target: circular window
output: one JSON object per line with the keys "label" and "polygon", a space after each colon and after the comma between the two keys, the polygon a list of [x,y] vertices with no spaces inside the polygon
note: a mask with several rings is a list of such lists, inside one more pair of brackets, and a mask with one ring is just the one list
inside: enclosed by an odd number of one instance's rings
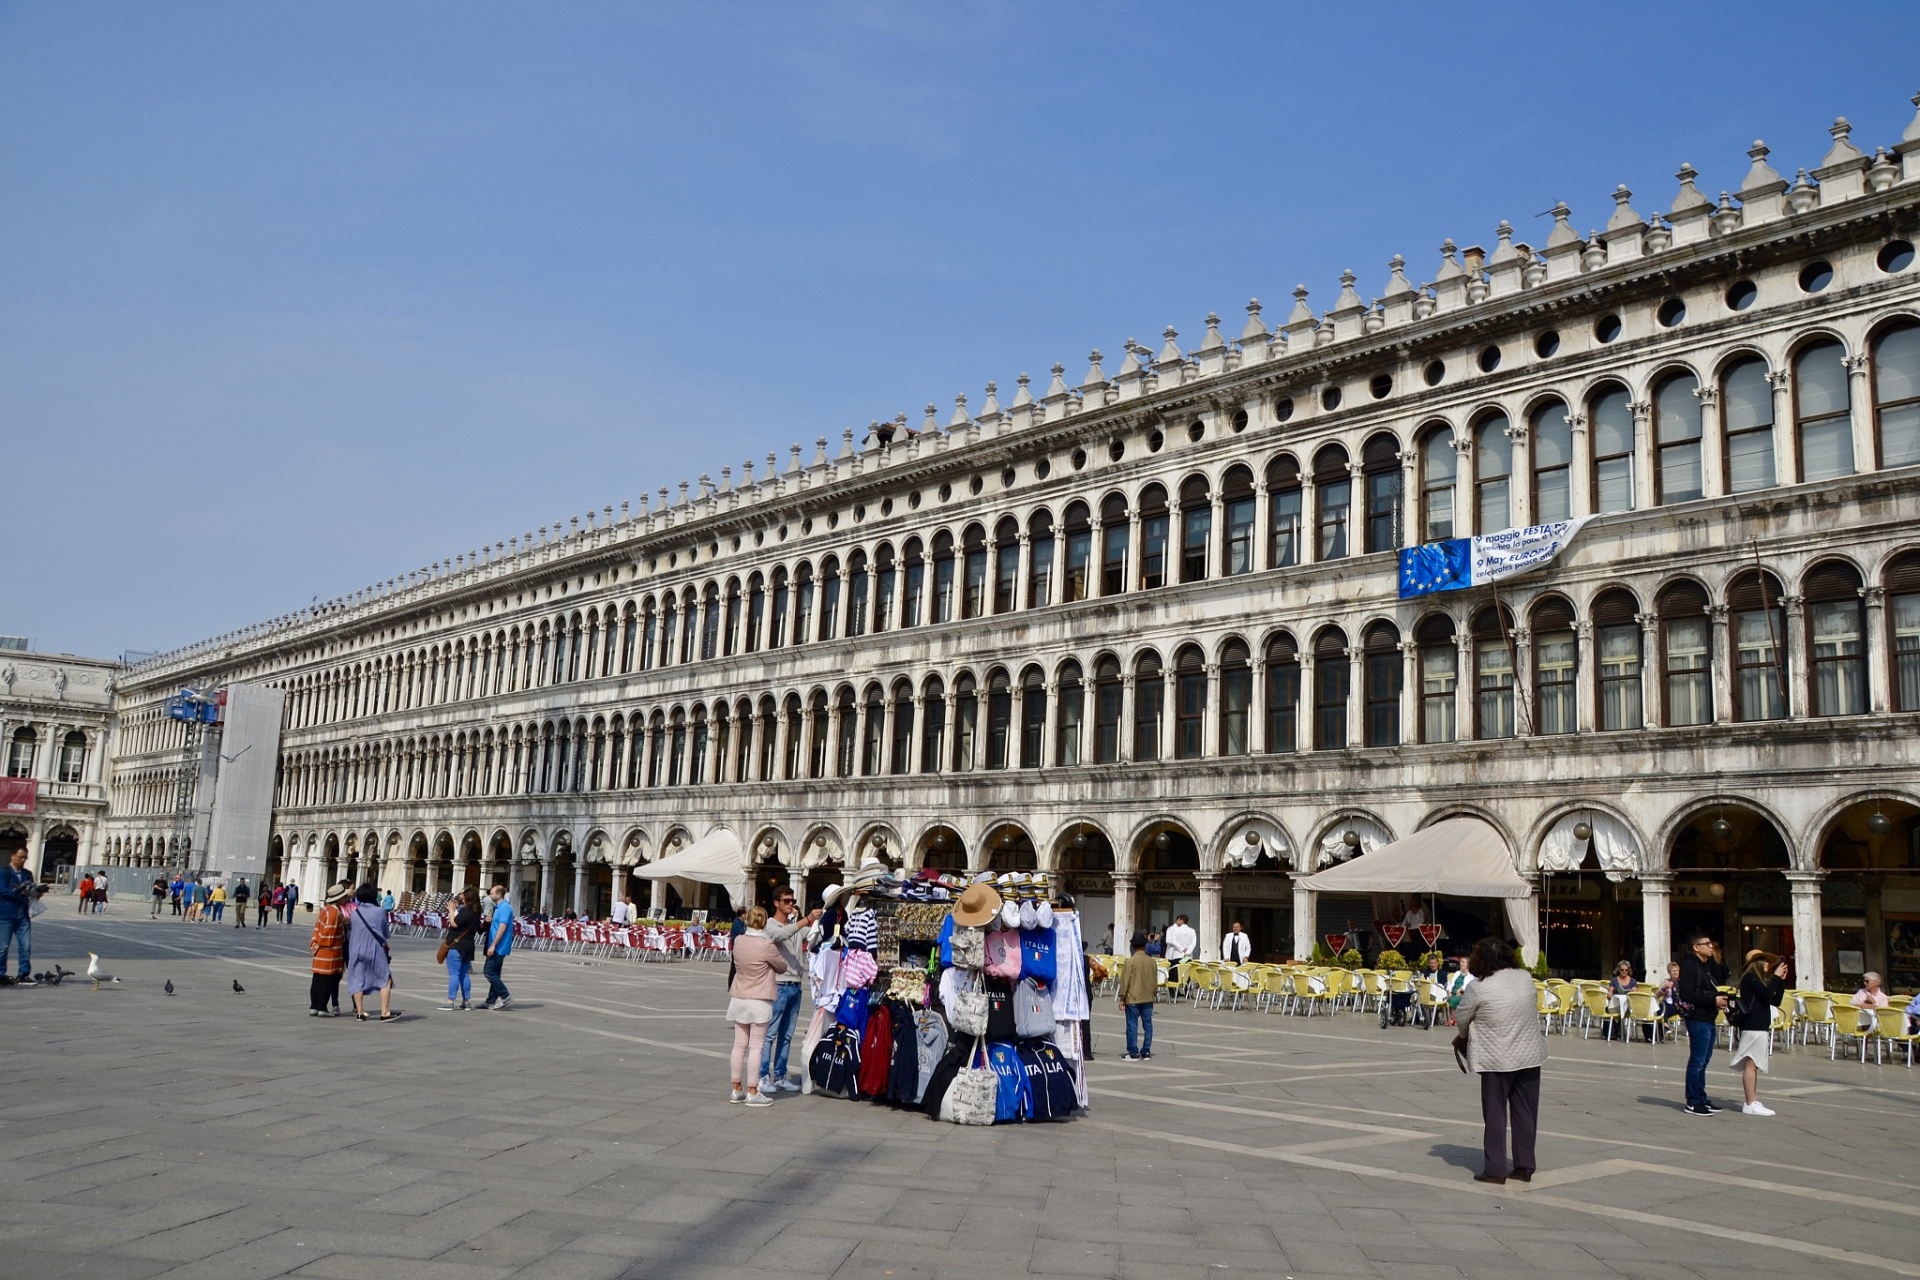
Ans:
{"label": "circular window", "polygon": [[812,532],[813,526],[813,520],[810,516],[803,519],[801,530],[803,536],[808,535]]}
{"label": "circular window", "polygon": [[968,487],[970,495],[977,495],[981,492],[983,485],[982,478],[976,475],[970,479]]}
{"label": "circular window", "polygon": [[1432,386],[1438,385],[1443,379],[1445,375],[1445,366],[1443,361],[1436,359],[1428,363],[1423,370],[1423,379],[1427,385]]}
{"label": "circular window", "polygon": [[1190,441],[1197,442],[1204,438],[1205,430],[1204,422],[1196,420],[1189,425],[1187,432]]}
{"label": "circular window", "polygon": [[938,490],[938,496],[940,501],[945,502],[951,498],[952,490],[950,483],[943,483]]}
{"label": "circular window", "polygon": [[1534,348],[1537,356],[1541,358],[1548,358],[1556,354],[1560,345],[1560,338],[1556,330],[1547,330],[1535,337]]}
{"label": "circular window", "polygon": [[1000,477],[1003,487],[1012,487],[1015,482],[1016,476],[1015,469],[1009,466],[1003,469]]}
{"label": "circular window", "polygon": [[866,508],[863,502],[855,505],[853,512],[853,517],[856,522],[863,522],[866,512]]}
{"label": "circular window", "polygon": [[[720,551],[719,543],[717,541],[709,544],[709,557],[717,557]],[[596,584],[598,581],[598,577],[596,574]]]}
{"label": "circular window", "polygon": [[1110,459],[1117,462],[1124,456],[1125,445],[1123,440],[1117,437],[1110,441],[1108,451]]}
{"label": "circular window", "polygon": [[1816,293],[1825,289],[1832,281],[1833,271],[1830,263],[1822,260],[1807,264],[1801,271],[1798,278],[1800,288],[1806,293]]}
{"label": "circular window", "polygon": [[781,541],[786,541],[788,534],[788,525],[782,524],[776,531],[777,538]]}
{"label": "circular window", "polygon": [[1249,416],[1245,410],[1236,410],[1230,420],[1231,430],[1236,433],[1243,432],[1249,424]]}
{"label": "circular window", "polygon": [[830,530],[837,528],[839,517],[838,512],[830,512],[827,518],[827,526]]}
{"label": "circular window", "polygon": [[1050,474],[1050,460],[1043,458],[1035,463],[1034,472],[1036,480],[1045,480]]}
{"label": "circular window", "polygon": [[1074,470],[1078,471],[1084,469],[1087,463],[1087,455],[1084,448],[1076,448],[1071,455],[1071,464]]}
{"label": "circular window", "polygon": [[884,498],[881,504],[881,512],[882,516],[890,516],[894,508],[894,502],[892,497]]}
{"label": "circular window", "polygon": [[1341,390],[1338,386],[1329,388],[1322,393],[1321,402],[1324,410],[1329,412],[1338,409],[1342,400]]}
{"label": "circular window", "polygon": [[[756,547],[764,545],[765,533],[761,530],[756,530],[754,537],[754,544]],[[649,571],[651,572],[653,568],[652,562],[649,563]]]}
{"label": "circular window", "polygon": [[1383,399],[1391,393],[1392,387],[1392,379],[1390,375],[1384,374],[1374,375],[1368,386],[1373,399]]}
{"label": "circular window", "polygon": [[1157,453],[1164,446],[1164,436],[1160,431],[1156,430],[1149,433],[1146,441],[1149,452]]}
{"label": "circular window", "polygon": [[1492,372],[1498,368],[1501,360],[1501,353],[1499,347],[1490,345],[1482,349],[1477,355],[1477,364],[1482,372]]}
{"label": "circular window", "polygon": [[1277,419],[1282,422],[1288,421],[1293,415],[1295,407],[1291,397],[1282,397],[1275,402],[1275,411]]}
{"label": "circular window", "polygon": [[1752,280],[1741,280],[1730,286],[1725,295],[1726,304],[1730,309],[1738,311],[1750,308],[1757,298],[1757,286]]}
{"label": "circular window", "polygon": [[[668,564],[670,569],[677,566],[677,553],[670,553],[668,557]],[[565,595],[565,584],[561,585],[561,594]]]}
{"label": "circular window", "polygon": [[1622,330],[1622,323],[1619,316],[1615,314],[1609,314],[1600,318],[1595,324],[1594,333],[1597,340],[1602,343],[1610,343],[1619,337]]}
{"label": "circular window", "polygon": [[914,491],[909,495],[908,504],[910,509],[918,509],[922,502],[922,495],[920,491]]}
{"label": "circular window", "polygon": [[1913,244],[1906,240],[1895,240],[1884,246],[1879,253],[1876,260],[1880,270],[1887,273],[1894,273],[1906,270],[1914,260],[1915,253]]}
{"label": "circular window", "polygon": [[1662,303],[1656,314],[1658,322],[1664,327],[1673,328],[1684,320],[1686,313],[1685,303],[1680,298],[1670,298]]}
{"label": "circular window", "polygon": [[737,552],[742,548],[742,538],[737,535],[732,538],[732,549]]}

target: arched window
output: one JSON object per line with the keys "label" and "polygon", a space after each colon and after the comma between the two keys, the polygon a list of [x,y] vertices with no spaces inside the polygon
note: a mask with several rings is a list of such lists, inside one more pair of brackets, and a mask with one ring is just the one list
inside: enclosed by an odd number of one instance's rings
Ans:
{"label": "arched window", "polygon": [[1046,607],[1052,602],[1055,555],[1055,539],[1050,512],[1043,508],[1032,513],[1028,522],[1029,545],[1028,558],[1029,573],[1025,605],[1029,609]]}
{"label": "arched window", "polygon": [[777,751],[779,711],[772,697],[763,697],[760,703],[759,724],[760,752],[757,780],[770,781],[777,777],[776,769],[778,764]]}
{"label": "arched window", "polygon": [[1399,456],[1399,442],[1392,434],[1382,432],[1370,438],[1363,449],[1363,462],[1366,496],[1365,549],[1369,554],[1393,550],[1399,546],[1401,538],[1402,472]]}
{"label": "arched window", "polygon": [[1732,633],[1734,718],[1742,722],[1783,718],[1787,715],[1785,692],[1785,619],[1781,604],[1783,592],[1777,578],[1750,569],[1736,577],[1728,586],[1726,596]]}
{"label": "arched window", "polygon": [[884,697],[879,684],[868,685],[864,698],[864,731],[862,735],[861,776],[871,777],[879,775],[883,770],[883,751],[886,740],[886,711]]}
{"label": "arched window", "polygon": [[1690,501],[1702,497],[1702,419],[1697,380],[1690,374],[1675,374],[1660,381],[1655,388],[1653,398],[1656,486],[1656,502],[1662,504]]}
{"label": "arched window", "polygon": [[[672,715],[670,730],[670,749],[667,786],[674,787],[682,786],[686,778],[687,729],[684,712],[676,708]],[[564,770],[567,743],[564,735],[560,740],[560,758],[563,774]]]}
{"label": "arched window", "polygon": [[961,616],[968,619],[981,617],[986,613],[988,556],[984,529],[976,524],[968,527],[964,534],[964,587]]}
{"label": "arched window", "polygon": [[1207,575],[1208,551],[1212,526],[1212,508],[1208,483],[1204,477],[1194,476],[1183,482],[1180,489],[1181,525],[1181,542],[1179,580],[1184,583],[1204,580]]}
{"label": "arched window", "polygon": [[1030,667],[1023,673],[1021,687],[1019,764],[1021,768],[1039,768],[1042,763],[1047,698],[1043,672],[1037,667]]}
{"label": "arched window", "polygon": [[1415,637],[1419,647],[1421,679],[1421,740],[1425,743],[1451,743],[1457,739],[1456,723],[1458,667],[1458,650],[1452,618],[1443,614],[1436,614],[1422,621],[1416,630]]}
{"label": "arched window", "polygon": [[21,727],[15,731],[9,744],[7,763],[7,776],[14,778],[27,778],[32,776],[37,739],[35,731],[28,727]]}
{"label": "arched window", "polygon": [[986,768],[991,769],[1006,769],[1009,764],[1009,755],[1013,697],[1009,677],[1003,669],[995,669],[988,677],[987,739]]}
{"label": "arched window", "polygon": [[817,637],[822,641],[831,641],[836,637],[841,599],[841,580],[837,558],[829,556],[822,563],[820,573],[821,606]]}
{"label": "arched window", "polygon": [[1019,533],[1017,521],[1010,517],[1004,517],[997,525],[995,530],[993,576],[993,613],[998,614],[1012,612],[1016,607],[1019,560]]}
{"label": "arched window", "polygon": [[1876,337],[1872,349],[1879,463],[1884,469],[1920,464],[1920,325],[1909,324],[1886,330]]}
{"label": "arched window", "polygon": [[978,716],[978,700],[976,683],[972,674],[962,674],[955,682],[955,727],[953,768],[958,772],[969,772],[975,767],[976,759]]}
{"label": "arched window", "polygon": [[1642,632],[1636,600],[1625,591],[1609,591],[1596,598],[1591,611],[1599,663],[1598,679],[1599,727],[1603,730],[1637,730],[1643,725],[1642,660]]}
{"label": "arched window", "polygon": [[1450,428],[1442,424],[1428,429],[1421,438],[1419,449],[1421,466],[1422,504],[1422,542],[1444,541],[1454,536],[1454,506],[1457,478],[1457,453]]}
{"label": "arched window", "polygon": [[772,576],[772,609],[767,643],[769,650],[784,646],[790,592],[787,569],[783,566],[775,569]]}
{"label": "arched window", "polygon": [[568,637],[568,659],[565,677],[568,682],[580,680],[582,673],[581,667],[583,634],[581,617],[578,613],[572,616]]}
{"label": "arched window", "polygon": [[1634,421],[1630,398],[1625,388],[1614,386],[1593,397],[1590,403],[1589,416],[1594,475],[1593,486],[1595,512],[1602,515],[1630,510],[1634,505],[1633,467]]}
{"label": "arched window", "polygon": [[836,776],[844,778],[856,775],[856,754],[859,741],[859,713],[853,690],[849,687],[843,687],[836,696],[834,714],[838,746],[836,753]]}
{"label": "arched window", "polygon": [[922,620],[925,589],[926,568],[921,541],[916,537],[905,542],[902,554],[903,595],[902,600],[901,627],[908,628],[919,626]]}
{"label": "arched window", "polygon": [[707,782],[707,763],[710,741],[710,729],[707,710],[704,706],[697,706],[693,713],[691,731],[692,738],[689,777],[689,785],[701,785]]}
{"label": "arched window", "polygon": [[1342,749],[1347,745],[1347,721],[1351,679],[1346,637],[1339,629],[1328,627],[1317,636],[1314,644],[1315,674],[1315,747],[1320,750]]}
{"label": "arched window", "polygon": [[1060,667],[1057,674],[1057,706],[1054,752],[1054,765],[1059,766],[1075,766],[1081,762],[1085,696],[1080,665],[1070,660]]}
{"label": "arched window", "polygon": [[1505,414],[1495,413],[1482,419],[1475,428],[1474,441],[1476,519],[1475,532],[1481,534],[1498,532],[1512,527],[1511,476],[1512,442],[1508,434],[1508,420]]}
{"label": "arched window", "polygon": [[801,776],[802,749],[805,738],[805,727],[801,700],[797,694],[788,694],[785,705],[785,715],[787,738],[783,763],[783,779],[790,781],[799,780]]}
{"label": "arched window", "polygon": [[874,559],[874,601],[872,615],[872,631],[877,634],[889,631],[895,624],[896,584],[896,571],[893,550],[889,544],[883,543],[877,548]]}
{"label": "arched window", "polygon": [[869,578],[866,553],[857,549],[848,558],[848,607],[846,631],[849,638],[856,638],[866,634],[869,597]]}
{"label": "arched window", "polygon": [[923,686],[922,702],[924,713],[922,728],[920,772],[925,773],[938,773],[943,765],[946,719],[946,702],[943,683],[938,676],[927,678]]}
{"label": "arched window", "polygon": [[1226,472],[1222,484],[1224,527],[1221,569],[1223,576],[1234,576],[1251,572],[1255,569],[1254,552],[1254,525],[1256,517],[1256,499],[1252,472],[1248,467],[1236,465]]}
{"label": "arched window", "polygon": [[1707,610],[1708,601],[1704,590],[1692,583],[1675,583],[1660,594],[1656,605],[1660,617],[1666,725],[1676,727],[1710,724],[1714,720],[1710,663],[1710,621]]}
{"label": "arched window", "polygon": [[1349,552],[1349,529],[1352,485],[1345,450],[1335,444],[1322,449],[1315,457],[1314,475],[1317,501],[1318,561],[1328,561],[1346,557]]}
{"label": "arched window", "polygon": [[1803,348],[1794,360],[1795,411],[1802,482],[1816,482],[1851,474],[1854,470],[1848,379],[1840,343],[1825,340]]}
{"label": "arched window", "polygon": [[902,679],[895,682],[892,692],[892,721],[889,749],[889,773],[902,776],[909,772],[915,720],[912,685],[908,680]]}
{"label": "arched window", "polygon": [[1168,582],[1168,546],[1170,527],[1170,518],[1165,489],[1154,483],[1143,490],[1139,499],[1141,538],[1139,587],[1144,590],[1159,588]]}
{"label": "arched window", "polygon": [[1095,670],[1095,763],[1117,763],[1120,757],[1121,725],[1124,701],[1124,689],[1121,671],[1117,659],[1106,655],[1097,662]]}
{"label": "arched window", "polygon": [[1364,640],[1365,657],[1366,705],[1365,732],[1367,746],[1394,746],[1400,743],[1400,701],[1402,690],[1402,666],[1397,629],[1391,623],[1379,622],[1368,629]]}
{"label": "arched window", "polygon": [[724,656],[734,656],[740,652],[740,634],[742,618],[741,582],[735,578],[729,580],[726,588],[724,634]]}
{"label": "arched window", "polygon": [[81,783],[84,778],[87,739],[83,732],[71,731],[63,739],[58,771],[58,780],[63,783]]}
{"label": "arched window", "polygon": [[1161,759],[1160,742],[1165,686],[1163,670],[1157,655],[1150,651],[1137,658],[1135,668],[1135,711],[1133,729],[1133,761],[1150,762]]}
{"label": "arched window", "polygon": [[807,757],[809,778],[820,779],[828,776],[829,749],[832,715],[827,695],[824,690],[817,690],[810,696],[807,719],[808,748]]}
{"label": "arched window", "polygon": [[1062,586],[1062,602],[1070,603],[1089,599],[1091,592],[1092,533],[1089,510],[1084,503],[1074,502],[1067,507],[1063,526],[1065,546]]}
{"label": "arched window", "polygon": [[1868,708],[1864,613],[1860,575],[1846,562],[1828,561],[1807,572],[1802,585],[1809,637],[1812,714],[1822,716],[1865,714]]}
{"label": "arched window", "polygon": [[1301,479],[1298,463],[1291,455],[1282,455],[1269,464],[1266,475],[1270,510],[1269,533],[1269,568],[1282,568],[1300,564],[1302,550],[1301,539],[1303,520]]}
{"label": "arched window", "polygon": [[1197,647],[1188,645],[1176,655],[1175,674],[1176,692],[1174,753],[1176,759],[1195,759],[1203,756],[1207,693],[1207,678],[1203,656]]}
{"label": "arched window", "polygon": [[1737,494],[1772,487],[1776,482],[1773,398],[1766,361],[1756,356],[1739,361],[1728,369],[1722,380],[1722,423],[1726,441],[1726,468],[1727,492]]}
{"label": "arched window", "polygon": [[798,646],[810,640],[815,598],[815,583],[811,566],[804,561],[795,569],[793,643]]}
{"label": "arched window", "polygon": [[757,571],[749,578],[745,651],[749,653],[757,652],[761,649],[766,610],[766,592],[762,576]]}
{"label": "arched window", "polygon": [[1570,476],[1573,457],[1572,430],[1566,405],[1558,400],[1550,400],[1535,407],[1529,416],[1533,484],[1530,522],[1536,525],[1570,520],[1572,513]]}
{"label": "arched window", "polygon": [[955,617],[956,564],[952,534],[943,530],[933,540],[934,579],[929,620],[936,625],[953,621]]}
{"label": "arched window", "polygon": [[1885,571],[1883,581],[1887,602],[1887,615],[1893,666],[1895,702],[1897,709],[1904,711],[1920,711],[1920,552],[1908,552],[1896,558]]}
{"label": "arched window", "polygon": [[1101,596],[1120,594],[1125,588],[1129,535],[1129,516],[1125,500],[1120,494],[1110,494],[1102,501],[1100,515],[1102,527],[1101,548]]}
{"label": "arched window", "polygon": [[1243,641],[1234,638],[1223,647],[1221,661],[1221,712],[1219,753],[1226,756],[1247,755],[1250,750],[1250,717],[1253,694],[1253,675],[1250,650]]}
{"label": "arched window", "polygon": [[709,583],[705,589],[701,641],[701,658],[710,660],[718,655],[721,616],[718,584]]}
{"label": "arched window", "polygon": [[1537,602],[1532,608],[1530,618],[1533,642],[1535,722],[1534,731],[1541,734],[1565,734],[1577,730],[1578,648],[1572,607],[1565,599],[1555,596]]}
{"label": "arched window", "polygon": [[1515,665],[1511,637],[1511,623],[1503,608],[1489,607],[1481,611],[1474,620],[1472,631],[1475,649],[1476,700],[1476,737],[1480,739],[1508,738],[1515,736]]}

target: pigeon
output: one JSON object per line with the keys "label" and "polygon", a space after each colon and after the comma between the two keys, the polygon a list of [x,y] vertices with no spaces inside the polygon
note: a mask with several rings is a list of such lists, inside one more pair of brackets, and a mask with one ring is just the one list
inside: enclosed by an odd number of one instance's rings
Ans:
{"label": "pigeon", "polygon": [[232,988],[235,993],[244,993],[245,989],[237,980],[233,980]]}
{"label": "pigeon", "polygon": [[166,995],[171,996],[175,994],[175,989],[169,978],[164,985],[164,990]]}
{"label": "pigeon", "polygon": [[58,985],[60,981],[66,977],[74,976],[74,971],[65,970],[63,966],[56,962],[55,971],[53,975],[53,981],[54,985]]}
{"label": "pigeon", "polygon": [[93,989],[98,990],[102,984],[107,983],[118,984],[120,980],[116,977],[101,970],[99,966],[99,957],[94,953],[89,952],[89,965],[85,975],[93,982]]}

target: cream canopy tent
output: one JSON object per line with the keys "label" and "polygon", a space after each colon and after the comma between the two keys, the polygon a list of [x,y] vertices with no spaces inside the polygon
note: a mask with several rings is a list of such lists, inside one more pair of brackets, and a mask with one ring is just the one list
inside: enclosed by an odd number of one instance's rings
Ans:
{"label": "cream canopy tent", "polygon": [[750,900],[742,847],[738,838],[729,830],[721,828],[707,834],[683,849],[657,861],[635,867],[633,873],[636,877],[666,881],[678,880],[718,885],[725,889],[735,910],[744,912]]}
{"label": "cream canopy tent", "polygon": [[1519,941],[1527,965],[1537,960],[1539,939],[1538,914],[1534,887],[1517,873],[1503,837],[1490,825],[1476,818],[1448,818],[1401,840],[1381,846],[1341,864],[1305,878],[1300,885],[1313,892],[1421,894],[1503,899],[1512,933]]}

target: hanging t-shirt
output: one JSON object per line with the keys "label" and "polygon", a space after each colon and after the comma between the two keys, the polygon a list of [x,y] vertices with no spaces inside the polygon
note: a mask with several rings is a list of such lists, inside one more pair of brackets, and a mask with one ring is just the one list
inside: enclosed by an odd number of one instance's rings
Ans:
{"label": "hanging t-shirt", "polygon": [[1054,954],[1056,970],[1053,992],[1056,1019],[1063,1021],[1081,1021],[1090,1018],[1090,1000],[1087,986],[1079,914],[1070,911],[1055,912],[1054,935]]}
{"label": "hanging t-shirt", "polygon": [[878,940],[878,929],[874,911],[869,908],[851,910],[848,914],[844,937],[847,945],[871,952],[876,949]]}

